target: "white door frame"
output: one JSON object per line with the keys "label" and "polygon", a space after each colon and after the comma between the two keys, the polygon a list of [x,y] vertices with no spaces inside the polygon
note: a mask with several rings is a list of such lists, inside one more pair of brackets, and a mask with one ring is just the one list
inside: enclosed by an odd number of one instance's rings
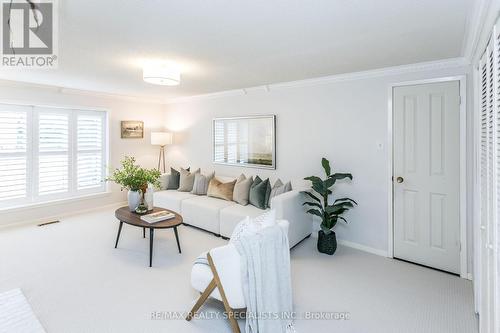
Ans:
{"label": "white door frame", "polygon": [[461,245],[460,250],[460,278],[471,278],[468,276],[467,257],[467,226],[466,222],[467,218],[466,187],[466,137],[467,133],[466,118],[466,107],[467,103],[466,94],[466,75],[454,76],[393,83],[389,85],[388,94],[388,158],[389,164],[387,180],[388,188],[388,257],[393,258],[394,253],[393,248],[394,244],[393,235],[394,220],[393,201],[393,128],[393,90],[395,87],[453,81],[459,81],[459,86],[461,99],[460,106],[460,202],[460,241]]}

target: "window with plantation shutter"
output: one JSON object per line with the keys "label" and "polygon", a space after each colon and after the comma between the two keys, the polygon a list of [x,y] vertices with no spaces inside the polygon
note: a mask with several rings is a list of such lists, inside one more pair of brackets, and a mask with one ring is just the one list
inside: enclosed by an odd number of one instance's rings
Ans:
{"label": "window with plantation shutter", "polygon": [[77,177],[77,190],[97,188],[102,186],[104,181],[103,155],[104,149],[104,127],[105,120],[102,113],[89,113],[77,114]]}
{"label": "window with plantation shutter", "polygon": [[105,191],[105,174],[107,157],[106,144],[107,128],[105,111],[93,111],[52,107],[0,104],[0,208],[26,205],[76,197]]}
{"label": "window with plantation shutter", "polygon": [[480,311],[480,330],[487,332],[496,332],[500,330],[500,224],[500,113],[500,20],[494,28],[493,32],[479,63],[479,116],[480,132],[479,149],[480,157],[479,161],[480,189],[480,226],[479,230],[480,276],[479,282],[480,288],[479,293],[481,302],[479,307]]}
{"label": "window with plantation shutter", "polygon": [[17,199],[22,199],[27,198],[29,194],[28,181],[28,165],[29,141],[28,130],[29,124],[28,119],[30,110],[29,108],[10,105],[0,105],[0,203],[7,203]]}
{"label": "window with plantation shutter", "polygon": [[248,123],[245,121],[241,121],[237,119],[218,119],[214,120],[213,134],[214,142],[214,162],[219,163],[225,163],[236,164],[248,162],[248,153],[249,147],[248,140],[249,134]]}
{"label": "window with plantation shutter", "polygon": [[66,193],[69,191],[69,169],[70,165],[69,154],[69,113],[62,111],[53,111],[39,110],[35,108],[38,118],[38,195],[42,196],[51,194]]}

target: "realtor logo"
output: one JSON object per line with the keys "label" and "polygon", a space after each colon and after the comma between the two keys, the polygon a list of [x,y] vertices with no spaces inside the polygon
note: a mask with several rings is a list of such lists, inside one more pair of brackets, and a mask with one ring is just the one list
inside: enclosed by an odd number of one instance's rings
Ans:
{"label": "realtor logo", "polygon": [[32,0],[2,0],[2,67],[9,67],[56,68],[57,64],[57,42],[56,38],[57,26],[57,17],[56,4],[54,0],[43,0],[36,2]]}

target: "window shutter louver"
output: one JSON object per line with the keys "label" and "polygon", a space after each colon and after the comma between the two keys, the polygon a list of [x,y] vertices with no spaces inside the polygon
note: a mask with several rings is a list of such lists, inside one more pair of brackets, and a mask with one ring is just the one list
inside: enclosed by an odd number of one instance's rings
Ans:
{"label": "window shutter louver", "polygon": [[238,132],[237,127],[237,123],[235,122],[231,122],[227,124],[227,140],[226,138],[227,146],[227,154],[226,161],[230,163],[236,163],[237,161],[237,154],[238,156],[237,148]]}
{"label": "window shutter louver", "polygon": [[38,144],[39,153],[38,170],[38,195],[44,195],[67,192],[69,188],[69,115],[66,113],[39,111],[38,114],[39,127]]}
{"label": "window shutter louver", "polygon": [[214,124],[214,162],[224,162],[224,123],[221,121],[215,121]]}
{"label": "window shutter louver", "polygon": [[77,190],[93,188],[102,186],[104,181],[103,166],[103,146],[104,142],[103,138],[104,132],[103,126],[104,120],[101,114],[83,114],[77,116]]}
{"label": "window shutter louver", "polygon": [[28,110],[20,110],[14,106],[5,105],[0,108],[0,202],[2,201],[28,197],[28,191],[27,178],[28,168],[27,162],[28,144]]}

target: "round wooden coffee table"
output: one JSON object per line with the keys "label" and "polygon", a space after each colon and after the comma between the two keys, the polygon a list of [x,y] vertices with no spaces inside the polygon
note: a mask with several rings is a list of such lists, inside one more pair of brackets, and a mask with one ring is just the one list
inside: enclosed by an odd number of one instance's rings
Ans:
{"label": "round wooden coffee table", "polygon": [[150,224],[140,219],[140,215],[129,210],[128,206],[119,208],[115,212],[115,216],[119,221],[118,233],[115,244],[115,249],[117,247],[123,223],[142,228],[143,230],[143,238],[145,238],[145,230],[149,228],[150,238],[149,266],[152,267],[153,242],[155,229],[164,229],[173,228],[177,243],[179,254],[181,251],[177,227],[183,223],[183,219],[182,216],[175,212],[166,209],[154,207],[153,211],[149,211],[148,214],[161,211],[167,211],[176,214],[174,218]]}

